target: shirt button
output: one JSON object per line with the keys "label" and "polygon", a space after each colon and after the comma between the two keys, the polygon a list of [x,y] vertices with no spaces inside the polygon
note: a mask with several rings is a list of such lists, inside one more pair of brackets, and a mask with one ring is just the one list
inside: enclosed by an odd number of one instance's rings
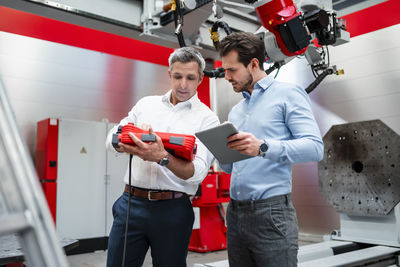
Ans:
{"label": "shirt button", "polygon": [[237,192],[238,195],[240,195],[240,192]]}

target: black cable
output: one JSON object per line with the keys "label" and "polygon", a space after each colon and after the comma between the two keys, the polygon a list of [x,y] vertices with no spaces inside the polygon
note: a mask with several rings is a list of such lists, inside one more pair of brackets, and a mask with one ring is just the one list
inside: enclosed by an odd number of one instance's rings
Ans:
{"label": "black cable", "polygon": [[[218,21],[214,22],[211,28],[211,32],[217,34],[218,38],[219,39],[218,32],[218,28],[223,28],[226,34],[228,35],[232,34],[232,31],[227,23],[223,21],[217,20]],[[218,50],[219,40],[217,40],[212,39],[213,43],[214,46],[216,50]]]}
{"label": "black cable", "polygon": [[130,153],[129,166],[129,184],[128,201],[127,210],[126,223],[125,230],[124,243],[123,250],[122,267],[126,266],[125,265],[126,248],[127,242],[128,231],[129,221],[130,211],[131,193],[131,171],[132,159],[133,155],[131,154]]}
{"label": "black cable", "polygon": [[[176,2],[176,8],[174,12],[175,29],[175,33],[177,36],[177,37],[180,47],[184,47],[186,46],[184,38],[182,31],[183,23],[184,25],[184,20],[181,8],[181,4],[180,0],[179,0],[177,1]],[[178,32],[176,32],[178,25],[180,25],[180,29],[178,29]]]}
{"label": "black cable", "polygon": [[265,71],[266,74],[268,75],[275,70],[275,69],[280,68],[281,65],[279,63],[275,63],[274,65],[270,67],[266,70]]}
{"label": "black cable", "polygon": [[210,71],[204,70],[203,72],[206,77],[213,78],[224,78],[225,76],[224,68],[220,67]]}
{"label": "black cable", "polygon": [[329,68],[325,70],[316,78],[316,80],[309,85],[305,90],[307,93],[308,94],[312,92],[322,81],[327,76],[334,73],[333,69]]}
{"label": "black cable", "polygon": [[[183,26],[183,16],[179,15],[182,13],[177,10],[181,10],[180,9],[179,5],[177,5],[176,10],[173,12],[174,16],[175,29],[177,29],[178,23],[179,25],[178,21],[180,21],[180,25]],[[183,34],[181,29],[179,29],[179,33],[175,32],[175,34],[177,37],[180,47],[185,47],[186,45],[184,39]]]}
{"label": "black cable", "polygon": [[182,32],[180,32],[177,34],[178,40],[180,47],[184,47],[186,46]]}
{"label": "black cable", "polygon": [[329,68],[330,64],[330,59],[328,46],[326,46],[328,61],[327,65]]}

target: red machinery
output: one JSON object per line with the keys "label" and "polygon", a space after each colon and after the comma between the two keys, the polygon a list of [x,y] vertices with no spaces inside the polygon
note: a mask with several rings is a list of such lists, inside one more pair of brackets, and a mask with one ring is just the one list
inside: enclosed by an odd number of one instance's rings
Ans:
{"label": "red machinery", "polygon": [[311,38],[307,32],[302,20],[301,13],[297,9],[292,0],[282,0],[280,1],[260,1],[255,4],[255,9],[262,25],[270,32],[273,33],[282,52],[287,56],[292,56],[304,54]]}
{"label": "red machinery", "polygon": [[222,204],[229,202],[230,175],[220,172],[210,172],[203,181],[200,187],[199,194],[196,194],[192,202],[194,208],[198,207],[199,211],[200,228],[192,230],[192,235],[188,250],[199,252],[206,252],[226,249],[227,246],[226,233],[225,213]]}
{"label": "red machinery", "polygon": [[[166,150],[171,154],[178,157],[188,160],[192,161],[194,158],[197,151],[197,145],[195,144],[196,138],[195,136],[182,134],[171,133],[155,132],[161,139]],[[149,132],[137,127],[133,123],[129,123],[124,126],[119,126],[117,133],[113,135],[112,141],[113,147],[119,148],[118,143],[124,143],[134,145],[134,143],[130,137],[128,133],[133,133],[137,138],[144,142],[156,142],[156,136],[149,134]]]}
{"label": "red machinery", "polygon": [[57,167],[58,145],[58,119],[52,119],[48,118],[37,123],[36,159],[35,162],[39,178],[49,206],[50,211],[55,223],[56,219],[57,177]]}

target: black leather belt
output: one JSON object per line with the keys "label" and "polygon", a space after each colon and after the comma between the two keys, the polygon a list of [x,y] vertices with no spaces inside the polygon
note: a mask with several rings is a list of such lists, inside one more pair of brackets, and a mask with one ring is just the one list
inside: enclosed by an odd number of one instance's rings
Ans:
{"label": "black leather belt", "polygon": [[139,188],[127,185],[125,187],[125,192],[129,192],[129,187],[132,195],[148,199],[149,200],[167,200],[180,198],[184,196],[188,196],[188,194],[182,192],[174,191],[166,191],[147,189]]}

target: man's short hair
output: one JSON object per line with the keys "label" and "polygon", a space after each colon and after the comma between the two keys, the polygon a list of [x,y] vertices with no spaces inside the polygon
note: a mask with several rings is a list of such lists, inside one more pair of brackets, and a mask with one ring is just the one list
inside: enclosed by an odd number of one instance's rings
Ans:
{"label": "man's short hair", "polygon": [[173,53],[170,55],[168,60],[169,62],[169,67],[170,71],[173,63],[178,62],[184,63],[195,62],[198,64],[199,74],[199,78],[200,78],[205,68],[205,61],[201,54],[195,49],[191,47],[183,47],[181,48],[175,49]]}
{"label": "man's short hair", "polygon": [[219,43],[218,48],[219,53],[221,57],[226,56],[229,52],[235,50],[238,54],[238,61],[247,67],[251,60],[254,58],[258,59],[259,63],[259,68],[263,70],[263,65],[265,57],[265,46],[263,40],[255,34],[247,32],[237,32],[231,34],[227,36]]}

